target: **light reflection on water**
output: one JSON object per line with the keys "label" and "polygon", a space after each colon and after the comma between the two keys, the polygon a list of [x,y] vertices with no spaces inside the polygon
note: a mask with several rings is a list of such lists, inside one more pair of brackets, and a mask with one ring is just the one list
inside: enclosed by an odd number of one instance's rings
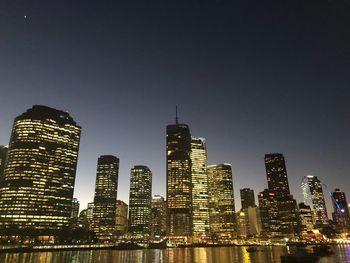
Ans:
{"label": "light reflection on water", "polygon": [[[258,247],[259,252],[249,253],[246,251],[246,247],[214,247],[212,248],[175,248],[163,250],[152,249],[146,250],[126,250],[122,251],[114,250],[71,251],[27,253],[8,253],[0,254],[0,262],[9,263],[85,263],[104,262],[149,263],[153,262],[166,263],[235,263],[280,263],[280,256],[287,253],[287,247]],[[330,257],[321,258],[319,263],[341,263],[350,262],[350,246],[342,245],[332,247],[335,254]]]}

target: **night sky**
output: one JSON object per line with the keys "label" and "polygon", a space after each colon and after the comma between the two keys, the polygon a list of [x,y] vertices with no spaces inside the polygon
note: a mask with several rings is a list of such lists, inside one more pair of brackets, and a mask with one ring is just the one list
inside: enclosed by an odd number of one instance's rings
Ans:
{"label": "night sky", "polygon": [[[350,197],[350,47],[350,2],[343,0],[315,1],[305,0],[283,1],[192,1],[62,1],[27,1],[0,0],[0,144],[8,144],[14,118],[36,103],[68,111],[82,128],[81,143],[75,189],[75,195],[81,202],[81,209],[93,200],[97,158],[103,154],[113,154],[120,158],[118,199],[128,202],[130,167],[139,164],[147,165],[153,171],[153,194],[165,194],[166,185],[165,140],[166,125],[175,122],[175,105],[179,106],[179,121],[189,125],[192,135],[207,138],[208,164],[228,162],[232,164],[237,211],[240,207],[239,188],[252,187],[256,194],[267,187],[264,160],[264,153],[280,152],[285,156],[291,190],[298,202],[302,201],[300,183],[303,176],[310,174],[318,176],[331,190],[338,187]],[[329,213],[334,208],[328,206]]]}

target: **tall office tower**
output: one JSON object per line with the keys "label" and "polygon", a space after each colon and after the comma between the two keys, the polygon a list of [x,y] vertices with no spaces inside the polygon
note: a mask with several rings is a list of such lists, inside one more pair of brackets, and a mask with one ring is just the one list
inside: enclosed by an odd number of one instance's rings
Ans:
{"label": "tall office tower", "polygon": [[15,118],[9,145],[4,173],[4,179],[1,183],[0,190],[0,227],[16,227],[19,231],[23,229],[33,229],[32,234],[45,235],[54,235],[64,228],[69,226],[69,221],[71,214],[72,204],[81,129],[68,113],[44,106],[35,105],[24,113]]}
{"label": "tall office tower", "polygon": [[283,155],[279,153],[273,153],[269,154],[265,154],[265,165],[268,184],[268,188],[270,191],[274,191],[278,196],[286,195],[290,195],[290,193],[288,181],[286,168],[285,164],[285,160]]}
{"label": "tall office tower", "polygon": [[0,145],[0,182],[2,181],[4,177],[3,176],[5,165],[6,155],[7,157],[8,146],[6,145]]}
{"label": "tall office tower", "polygon": [[110,155],[103,155],[98,158],[96,179],[94,200],[93,217],[93,228],[97,235],[98,239],[107,241],[111,239],[114,233],[115,229],[115,217],[117,194],[118,181],[119,165],[119,160],[117,157]]}
{"label": "tall office tower", "polygon": [[79,202],[77,198],[73,198],[72,203],[72,208],[70,222],[70,226],[71,228],[75,228],[78,227],[79,219],[79,206],[80,206]]}
{"label": "tall office tower", "polygon": [[280,227],[280,220],[278,210],[278,205],[276,193],[267,189],[265,189],[265,190],[259,193],[258,197],[260,217],[261,217],[262,231],[262,235],[270,237],[276,237],[281,236]]}
{"label": "tall office tower", "polygon": [[339,231],[344,234],[349,234],[350,232],[350,218],[349,211],[346,198],[345,193],[340,191],[340,189],[335,189],[335,190],[332,194],[333,204],[334,210],[333,215],[333,219],[335,222]]}
{"label": "tall office tower", "polygon": [[151,208],[152,192],[152,174],[150,170],[147,166],[137,165],[131,169],[130,187],[129,208],[129,233],[134,236],[146,237],[150,235]]}
{"label": "tall office tower", "polygon": [[236,237],[237,233],[235,213],[234,196],[233,187],[232,170],[230,164],[225,163],[225,164],[212,165],[208,166],[208,185],[209,201],[210,223],[210,227],[212,236],[220,241],[228,241]]}
{"label": "tall office tower", "polygon": [[307,205],[303,203],[299,203],[298,206],[299,215],[300,221],[301,233],[302,237],[307,237],[309,232],[310,232],[314,229],[313,226],[312,212],[310,206]]}
{"label": "tall office tower", "polygon": [[151,236],[154,237],[158,237],[165,236],[166,234],[166,203],[165,198],[159,195],[154,195],[152,199],[151,210]]}
{"label": "tall office tower", "polygon": [[244,209],[248,208],[249,207],[253,207],[257,206],[255,204],[254,190],[249,188],[242,188],[244,189],[240,189],[241,204],[241,208]]}
{"label": "tall office tower", "polygon": [[87,215],[87,220],[89,225],[89,229],[92,230],[93,228],[93,214],[94,204],[93,202],[89,202],[87,206],[86,217]]}
{"label": "tall office tower", "polygon": [[79,214],[79,210],[80,204],[77,198],[73,198],[72,203],[71,219],[72,218],[78,218]]}
{"label": "tall office tower", "polygon": [[304,175],[301,185],[302,190],[305,204],[310,206],[313,212],[313,221],[315,226],[317,227],[328,224],[328,219],[325,201],[321,182],[316,176],[309,175],[305,176]]}
{"label": "tall office tower", "polygon": [[204,138],[200,138],[192,137],[191,146],[192,175],[192,212],[193,234],[196,238],[204,235],[208,235],[210,231],[209,220],[208,195],[208,187],[207,164],[207,156],[205,140]]}
{"label": "tall office tower", "polygon": [[170,125],[167,126],[166,146],[167,174],[167,213],[168,218],[167,222],[168,226],[168,236],[174,241],[184,242],[188,237],[192,235],[192,193],[191,170],[191,137],[189,127],[185,124],[179,124],[176,117],[176,124]]}
{"label": "tall office tower", "polygon": [[280,223],[279,227],[279,231],[283,237],[293,238],[299,235],[300,233],[300,222],[298,214],[298,210],[296,201],[293,197],[292,195],[284,195],[286,196],[281,196],[277,197],[278,216],[279,218]]}
{"label": "tall office tower", "polygon": [[128,205],[124,202],[120,200],[117,200],[116,203],[116,229],[117,235],[122,235],[127,233],[128,223]]}

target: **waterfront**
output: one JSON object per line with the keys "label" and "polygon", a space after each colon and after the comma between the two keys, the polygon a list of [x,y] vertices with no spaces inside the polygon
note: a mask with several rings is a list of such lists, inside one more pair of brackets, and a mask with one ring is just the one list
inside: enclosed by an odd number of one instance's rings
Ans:
{"label": "waterfront", "polygon": [[[268,247],[258,247],[259,252],[250,253],[246,252],[246,247],[235,246],[237,247],[218,247],[196,248],[174,248],[161,250],[157,249],[129,250],[96,250],[74,251],[41,252],[29,253],[6,253],[0,254],[0,262],[9,263],[83,263],[106,262],[147,263],[155,262],[164,263],[217,263],[235,263],[280,263],[280,256],[288,253],[288,249],[292,250],[294,249],[280,246]],[[341,263],[350,262],[350,245],[340,245],[331,247],[335,253],[330,257],[320,258],[319,263]]]}

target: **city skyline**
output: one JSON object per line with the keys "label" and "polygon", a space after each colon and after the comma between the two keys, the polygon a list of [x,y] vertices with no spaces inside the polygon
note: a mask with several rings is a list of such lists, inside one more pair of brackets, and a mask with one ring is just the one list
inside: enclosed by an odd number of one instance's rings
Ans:
{"label": "city skyline", "polygon": [[[1,92],[0,101],[0,144],[8,144],[14,118],[36,103],[69,112],[82,128],[81,145],[79,154],[74,196],[80,201],[80,206],[83,210],[93,199],[97,157],[106,153],[120,157],[120,169],[118,199],[128,202],[129,176],[130,167],[140,164],[147,165],[153,172],[153,194],[165,195],[166,178],[165,155],[165,126],[175,122],[175,105],[179,105],[179,119],[190,126],[192,134],[206,138],[209,165],[227,162],[232,164],[236,210],[240,208],[239,189],[249,187],[257,194],[267,187],[263,156],[268,153],[281,153],[285,156],[291,193],[299,204],[302,200],[300,185],[302,177],[309,174],[316,176],[331,189],[340,187],[349,197],[350,187],[346,184],[350,170],[349,164],[350,148],[349,138],[350,130],[348,103],[350,96],[348,71],[349,65],[349,41],[346,25],[349,20],[347,9],[335,3],[302,4],[291,1],[288,6],[283,3],[258,2],[255,6],[248,2],[214,3],[144,3],[138,6],[127,3],[95,3],[84,1],[48,3],[43,0],[32,3],[19,1],[15,3],[1,2],[0,27],[1,34],[0,65]],[[328,214],[332,205],[326,195]]]}

